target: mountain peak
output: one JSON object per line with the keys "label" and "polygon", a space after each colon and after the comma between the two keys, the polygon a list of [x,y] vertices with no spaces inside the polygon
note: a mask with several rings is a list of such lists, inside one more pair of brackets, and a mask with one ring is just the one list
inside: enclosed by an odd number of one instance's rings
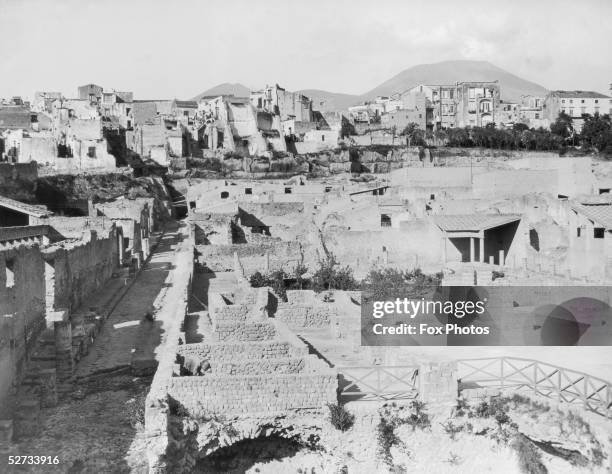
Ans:
{"label": "mountain peak", "polygon": [[192,100],[199,101],[203,97],[212,96],[229,95],[233,95],[237,97],[250,97],[250,89],[242,84],[240,83],[231,83],[227,82],[218,85],[207,90],[195,96]]}
{"label": "mountain peak", "polygon": [[523,79],[510,73],[487,61],[481,60],[450,60],[435,63],[416,65],[401,72],[382,84],[361,96],[364,101],[379,96],[402,92],[420,83],[429,84],[452,84],[456,82],[473,81],[493,81],[498,80],[500,84],[502,99],[515,102],[519,101],[521,95],[544,95],[548,92],[543,86]]}

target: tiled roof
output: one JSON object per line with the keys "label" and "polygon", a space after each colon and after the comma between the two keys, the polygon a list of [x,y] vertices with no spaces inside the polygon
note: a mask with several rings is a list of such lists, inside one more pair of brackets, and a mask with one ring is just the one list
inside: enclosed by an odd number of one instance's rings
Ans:
{"label": "tiled roof", "polygon": [[576,204],[572,205],[572,209],[598,224],[603,226],[607,229],[612,229],[612,204],[608,203],[604,203],[600,204]]}
{"label": "tiled roof", "polygon": [[52,214],[46,207],[42,206],[32,205],[1,196],[0,197],[0,207],[4,207],[21,213],[30,215],[36,217],[43,217]]}
{"label": "tiled roof", "polygon": [[434,216],[434,223],[444,231],[478,231],[485,230],[504,225],[521,219],[520,215],[508,214],[494,214],[490,215],[476,214],[468,215],[440,215]]}
{"label": "tiled roof", "polygon": [[583,91],[579,90],[571,91],[558,90],[551,92],[554,96],[562,98],[610,98],[610,97],[600,93],[592,91]]}

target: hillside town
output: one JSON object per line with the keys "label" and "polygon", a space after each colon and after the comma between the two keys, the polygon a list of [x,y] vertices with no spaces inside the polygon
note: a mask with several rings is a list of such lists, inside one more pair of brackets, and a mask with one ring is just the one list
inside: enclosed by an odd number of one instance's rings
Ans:
{"label": "hillside town", "polygon": [[388,96],[378,96],[367,102],[337,111],[318,111],[312,99],[298,92],[290,92],[276,84],[251,93],[247,98],[230,95],[202,96],[197,100],[135,100],[133,92],[123,92],[93,84],[79,87],[74,98],[66,98],[59,92],[35,92],[32,102],[16,97],[0,100],[0,150],[2,161],[12,163],[36,163],[45,169],[70,172],[80,170],[113,170],[116,164],[127,164],[132,157],[166,167],[186,169],[185,159],[206,159],[233,152],[242,157],[273,157],[275,153],[298,155],[336,149],[342,143],[361,145],[377,143],[394,145],[396,141],[408,144],[416,137],[418,141],[438,144],[452,141],[452,134],[444,132],[452,129],[495,128],[506,130],[550,130],[561,116],[566,118],[567,133],[579,134],[586,120],[609,115],[612,111],[612,97],[597,92],[580,90],[568,91],[551,91],[545,96],[522,95],[519,102],[504,101],[499,82],[472,81],[445,85],[420,84]]}

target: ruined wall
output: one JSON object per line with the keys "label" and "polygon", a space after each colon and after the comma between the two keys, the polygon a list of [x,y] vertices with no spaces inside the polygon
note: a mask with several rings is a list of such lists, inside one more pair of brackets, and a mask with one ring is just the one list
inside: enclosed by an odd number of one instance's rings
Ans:
{"label": "ruined wall", "polygon": [[235,220],[233,215],[194,212],[190,214],[190,220],[195,238],[196,245],[228,245],[232,243],[232,224]]}
{"label": "ruined wall", "polygon": [[317,302],[312,302],[311,304],[295,302],[289,302],[287,303],[279,302],[275,315],[275,318],[287,324],[288,327],[294,330],[298,330],[303,328],[316,327],[329,327],[334,317],[337,316],[337,310],[327,305]]}
{"label": "ruined wall", "polygon": [[36,337],[44,327],[45,321],[45,283],[42,257],[37,246],[22,246],[15,249],[0,251],[0,413],[5,405],[5,398],[18,378],[24,365],[26,355],[32,348]]}
{"label": "ruined wall", "polygon": [[249,413],[267,413],[310,408],[318,409],[328,403],[337,403],[337,377],[334,371],[329,370],[324,372],[312,375],[302,374],[270,374],[265,377],[258,376],[225,376],[175,377],[171,379],[169,386],[169,395],[186,408],[193,417],[209,417],[211,413],[230,414],[244,414],[247,408]]}
{"label": "ruined wall", "polygon": [[233,342],[258,341],[262,341],[269,340],[275,337],[276,333],[275,326],[271,323],[266,321],[258,322],[248,322],[220,322],[216,324],[214,330],[211,334],[211,339],[218,342],[222,341]]}
{"label": "ruined wall", "polygon": [[263,272],[283,269],[287,272],[291,272],[293,267],[300,261],[300,244],[296,241],[288,242],[277,240],[273,240],[266,244],[206,245],[197,245],[198,262],[214,271],[220,271],[233,270],[233,254],[237,253],[246,274],[249,275],[258,271]]}
{"label": "ruined wall", "polygon": [[308,348],[303,344],[299,346],[292,344],[288,341],[271,340],[258,342],[253,341],[249,342],[219,343],[203,343],[187,344],[179,346],[177,353],[182,356],[193,355],[211,361],[211,363],[227,361],[238,359],[253,361],[257,361],[262,359],[283,358],[294,358],[303,357],[308,354]]}
{"label": "ruined wall", "polygon": [[246,202],[242,201],[238,203],[240,209],[261,219],[267,216],[284,216],[288,214],[300,213],[304,212],[304,202],[272,202],[264,203]]}
{"label": "ruined wall", "polygon": [[44,257],[48,265],[53,267],[55,280],[54,307],[59,308],[75,309],[86,301],[87,297],[102,286],[110,278],[118,263],[119,256],[118,247],[117,231],[114,225],[106,234],[99,237],[96,231],[85,232],[83,240],[74,242],[63,242],[49,246],[43,250]]}

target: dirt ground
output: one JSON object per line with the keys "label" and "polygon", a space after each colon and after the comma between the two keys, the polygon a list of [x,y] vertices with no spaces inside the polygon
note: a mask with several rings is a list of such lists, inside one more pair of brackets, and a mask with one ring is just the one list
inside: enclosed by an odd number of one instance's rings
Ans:
{"label": "dirt ground", "polygon": [[44,409],[37,432],[27,438],[17,439],[10,454],[23,456],[27,455],[58,456],[60,462],[56,465],[14,467],[5,472],[110,473],[147,472],[143,431],[144,411],[144,400],[150,384],[150,378],[135,378],[129,375],[98,376],[76,386],[72,396],[61,401],[56,407]]}

